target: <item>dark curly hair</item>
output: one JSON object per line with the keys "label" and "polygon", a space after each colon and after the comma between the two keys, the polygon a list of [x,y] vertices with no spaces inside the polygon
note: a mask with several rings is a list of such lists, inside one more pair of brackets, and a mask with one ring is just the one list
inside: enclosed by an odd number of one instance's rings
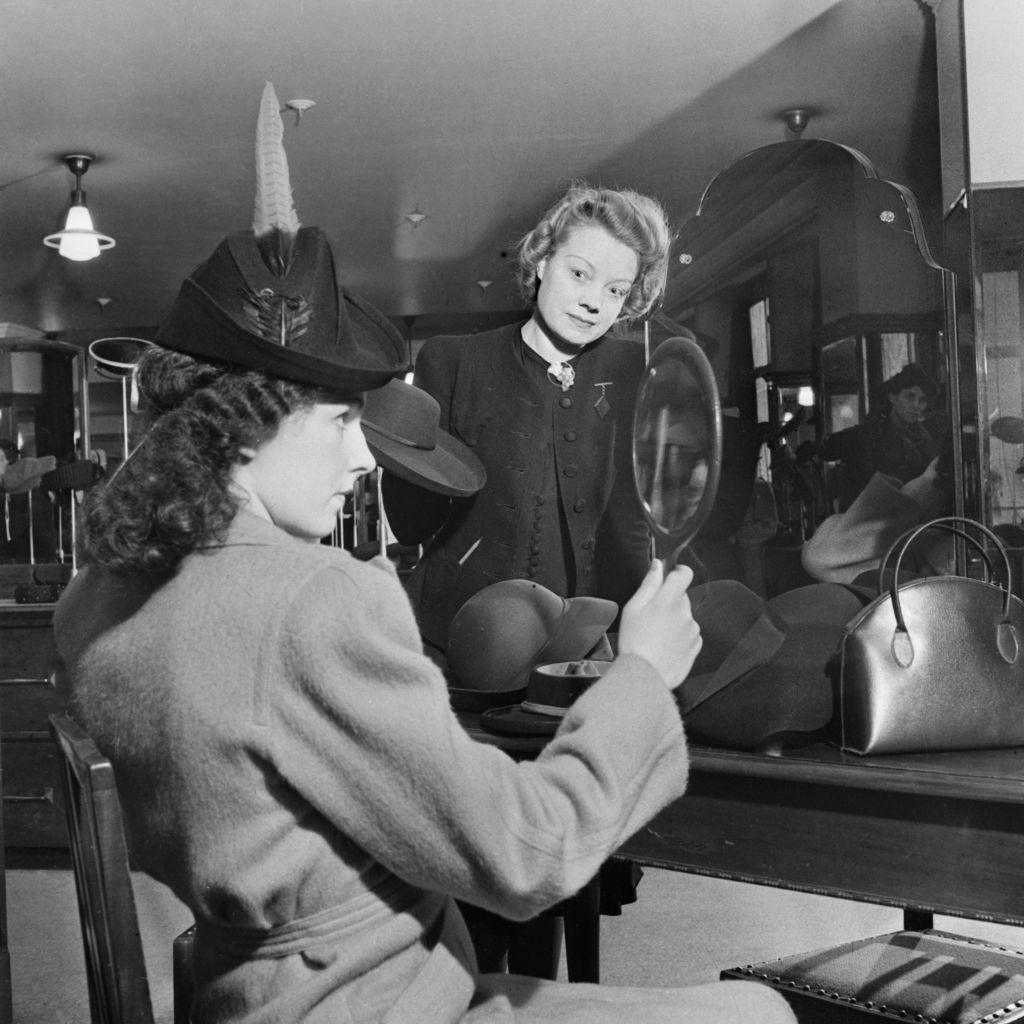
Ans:
{"label": "dark curly hair", "polygon": [[897,395],[902,391],[915,387],[920,387],[930,404],[935,401],[939,392],[939,383],[922,367],[916,363],[908,363],[896,374],[881,383],[881,389],[884,394],[891,395]]}
{"label": "dark curly hair", "polygon": [[144,353],[135,369],[135,383],[148,426],[140,445],[104,485],[91,491],[84,513],[84,561],[117,576],[141,573],[155,578],[170,575],[185,556],[203,545],[222,539],[242,500],[231,488],[231,468],[245,460],[240,449],[255,446],[272,437],[285,417],[318,401],[339,400],[338,393],[203,361],[155,346]]}
{"label": "dark curly hair", "polygon": [[613,237],[634,251],[638,260],[638,272],[623,305],[621,319],[635,319],[646,315],[660,298],[665,288],[672,235],[664,209],[655,199],[630,190],[614,190],[577,183],[545,213],[541,220],[518,244],[518,261],[517,278],[521,292],[528,303],[536,300],[539,282],[537,271],[538,265],[561,245],[574,228],[592,225],[603,227]]}

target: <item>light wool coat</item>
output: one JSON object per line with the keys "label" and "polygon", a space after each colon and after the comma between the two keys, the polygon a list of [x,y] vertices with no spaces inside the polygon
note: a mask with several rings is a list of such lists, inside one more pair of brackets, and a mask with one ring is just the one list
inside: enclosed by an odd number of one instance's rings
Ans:
{"label": "light wool coat", "polygon": [[[237,518],[225,543],[188,556],[173,579],[155,588],[110,579],[88,567],[70,585],[57,606],[54,629],[72,687],[74,711],[113,762],[139,866],[167,883],[198,920],[196,1021],[256,1024],[387,1022],[391,1024],[543,1020],[557,1002],[561,1021],[633,1021],[642,1002],[645,1021],[680,1020],[681,999],[708,1020],[716,1019],[724,987],[645,994],[480,975],[454,897],[514,918],[528,918],[579,889],[618,845],[686,787],[687,747],[672,698],[653,668],[640,657],[625,657],[571,710],[557,736],[535,762],[516,764],[497,748],[471,740],[452,713],[441,673],[423,654],[410,604],[388,562],[359,562],[344,552],[299,541],[244,511]],[[739,984],[744,999],[758,986]]]}

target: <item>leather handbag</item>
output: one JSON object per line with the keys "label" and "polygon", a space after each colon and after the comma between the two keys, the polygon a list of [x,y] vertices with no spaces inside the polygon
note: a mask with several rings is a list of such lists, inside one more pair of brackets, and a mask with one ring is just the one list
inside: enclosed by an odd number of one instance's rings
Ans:
{"label": "leather handbag", "polygon": [[[906,753],[1024,746],[1024,603],[1013,594],[1009,558],[999,538],[980,522],[956,517],[941,517],[910,530],[894,543],[879,566],[879,596],[848,622],[841,639],[838,698],[842,749],[859,754]],[[960,537],[981,553],[986,579],[963,576],[931,576],[900,583],[900,571],[907,552],[927,531],[941,529]],[[992,560],[1003,567],[1003,584],[993,580]],[[891,576],[886,576],[887,565],[895,558]]]}

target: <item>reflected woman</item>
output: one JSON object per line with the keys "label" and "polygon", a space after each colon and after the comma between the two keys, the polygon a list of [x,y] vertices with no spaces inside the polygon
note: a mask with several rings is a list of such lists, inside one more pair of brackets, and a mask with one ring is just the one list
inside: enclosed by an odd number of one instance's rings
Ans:
{"label": "reflected woman", "polygon": [[424,640],[436,650],[444,650],[450,618],[472,594],[493,582],[510,578],[529,578],[562,596],[593,595],[623,602],[642,579],[650,559],[649,537],[633,484],[631,456],[632,408],[645,365],[641,345],[609,336],[615,322],[645,316],[664,291],[671,237],[665,213],[657,201],[637,193],[574,185],[518,244],[519,285],[533,308],[528,320],[477,335],[436,337],[425,344],[417,360],[415,382],[440,402],[441,427],[469,445],[487,469],[487,483],[477,495],[466,499],[437,498],[385,473],[384,494],[389,523],[402,543],[427,545],[409,584]]}
{"label": "reflected woman", "polygon": [[839,494],[839,512],[847,509],[876,472],[894,479],[899,487],[922,475],[939,454],[942,434],[927,417],[928,411],[934,404],[939,391],[938,383],[918,364],[910,363],[882,384],[883,408],[877,416],[870,417],[862,424],[839,432],[826,439],[820,452],[824,460],[841,462],[842,472]]}

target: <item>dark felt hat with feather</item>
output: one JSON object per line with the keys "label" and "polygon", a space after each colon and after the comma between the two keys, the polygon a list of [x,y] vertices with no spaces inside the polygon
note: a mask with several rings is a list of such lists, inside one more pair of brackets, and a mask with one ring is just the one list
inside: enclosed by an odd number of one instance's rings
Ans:
{"label": "dark felt hat with feather", "polygon": [[285,379],[348,391],[363,391],[380,387],[405,367],[405,347],[397,328],[371,304],[338,287],[331,246],[320,228],[301,227],[292,201],[279,101],[271,83],[267,82],[262,96],[256,139],[256,198],[252,230],[229,235],[187,278],[154,339],[159,345],[201,358],[265,372]]}

